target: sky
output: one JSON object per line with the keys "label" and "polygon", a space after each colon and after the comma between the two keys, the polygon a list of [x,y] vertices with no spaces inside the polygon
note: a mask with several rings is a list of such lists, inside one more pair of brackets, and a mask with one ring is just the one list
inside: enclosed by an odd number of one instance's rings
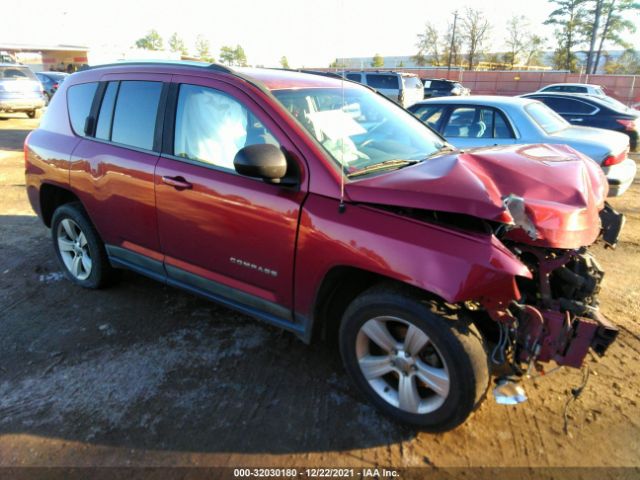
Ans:
{"label": "sky", "polygon": [[[3,10],[9,10],[8,18],[27,18],[28,29],[23,22],[5,22],[0,30],[0,43],[32,43],[85,45],[92,48],[121,49],[127,48],[154,27],[163,37],[166,43],[172,32],[177,32],[191,50],[199,33],[209,40],[212,54],[217,57],[222,45],[242,45],[250,63],[254,65],[276,66],[284,55],[292,67],[326,67],[335,57],[372,57],[376,52],[383,56],[412,55],[416,53],[416,39],[428,21],[445,30],[454,10],[462,11],[468,6],[483,10],[492,25],[492,44],[495,50],[504,50],[505,24],[512,15],[524,15],[535,32],[547,37],[553,45],[553,28],[541,25],[552,10],[552,5],[545,0],[487,0],[483,2],[464,0],[369,0],[264,0],[260,1],[218,0],[199,1],[195,0],[110,0],[98,2],[94,0],[23,1],[17,0],[3,0]],[[640,32],[626,37],[636,48],[640,48]]]}

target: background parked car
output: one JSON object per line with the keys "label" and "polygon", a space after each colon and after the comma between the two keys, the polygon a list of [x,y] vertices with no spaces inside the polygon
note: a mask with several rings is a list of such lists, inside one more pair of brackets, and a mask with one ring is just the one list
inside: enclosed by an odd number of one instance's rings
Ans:
{"label": "background parked car", "polygon": [[402,72],[376,72],[354,71],[345,71],[345,78],[367,85],[377,90],[382,94],[394,101],[398,103],[405,108],[424,98],[423,85],[419,78],[415,75]]}
{"label": "background parked car", "polygon": [[28,67],[16,64],[0,63],[0,112],[25,112],[29,118],[34,118],[39,115],[44,104],[43,88],[41,83],[32,71]]}
{"label": "background parked car", "polygon": [[559,83],[555,84],[547,85],[536,92],[544,92],[569,93],[586,94],[600,96],[606,96],[604,88],[598,85],[577,83]]}
{"label": "background parked car", "polygon": [[453,97],[424,100],[408,108],[422,121],[441,134],[451,143],[461,149],[496,145],[545,143],[550,144],[566,144],[591,158],[601,165],[610,184],[609,196],[619,196],[630,186],[635,176],[637,168],[635,162],[627,156],[629,145],[628,137],[617,132],[589,127],[573,126],[544,104],[535,99],[493,96],[471,96],[467,97]]}
{"label": "background parked car", "polygon": [[640,126],[640,112],[629,108],[611,97],[602,97],[591,95],[551,93],[533,93],[524,95],[522,97],[535,99],[540,101],[559,114],[571,124],[601,128],[618,131],[627,134],[630,139],[630,146],[632,151],[638,151],[638,130]]}
{"label": "background parked car", "polygon": [[43,85],[44,92],[47,98],[47,102],[51,100],[52,97],[57,90],[59,86],[64,80],[68,75],[68,74],[60,72],[36,72],[37,77]]}
{"label": "background parked car", "polygon": [[444,79],[422,79],[424,86],[424,98],[429,98],[447,96],[461,96],[470,95],[470,89],[466,88],[460,82]]}

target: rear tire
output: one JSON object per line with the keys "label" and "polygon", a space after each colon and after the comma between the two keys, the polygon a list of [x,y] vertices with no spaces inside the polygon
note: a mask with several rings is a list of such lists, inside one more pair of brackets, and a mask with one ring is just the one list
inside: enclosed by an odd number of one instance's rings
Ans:
{"label": "rear tire", "polygon": [[36,110],[28,111],[27,114],[28,118],[33,119],[40,118],[41,116],[42,110],[40,109],[34,109]]}
{"label": "rear tire", "polygon": [[450,430],[463,423],[484,398],[489,384],[488,357],[480,334],[473,324],[439,308],[437,303],[420,299],[408,290],[388,285],[381,285],[369,289],[356,298],[346,310],[340,328],[339,346],[345,369],[360,392],[381,412],[397,421],[434,432]]}
{"label": "rear tire", "polygon": [[56,209],[53,215],[51,229],[53,244],[56,255],[66,277],[76,284],[86,288],[95,289],[106,286],[114,280],[115,272],[110,263],[103,243],[80,203],[76,202],[62,205]]}

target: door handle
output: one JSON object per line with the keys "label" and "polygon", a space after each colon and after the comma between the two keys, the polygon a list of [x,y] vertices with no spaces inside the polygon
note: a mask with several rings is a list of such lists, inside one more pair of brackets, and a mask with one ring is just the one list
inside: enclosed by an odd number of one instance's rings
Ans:
{"label": "door handle", "polygon": [[584,120],[581,118],[571,118],[568,120],[577,122],[581,122]]}
{"label": "door handle", "polygon": [[179,176],[175,177],[163,176],[162,178],[162,182],[168,185],[172,186],[178,190],[192,189],[193,185],[185,180],[183,177]]}

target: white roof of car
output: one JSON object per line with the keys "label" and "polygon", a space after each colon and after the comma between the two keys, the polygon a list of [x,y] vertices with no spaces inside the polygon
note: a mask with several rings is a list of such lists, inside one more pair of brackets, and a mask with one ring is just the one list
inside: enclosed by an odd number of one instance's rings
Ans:
{"label": "white roof of car", "polygon": [[469,96],[459,96],[437,97],[423,100],[416,103],[416,105],[429,104],[447,104],[470,105],[484,105],[500,107],[509,106],[523,106],[538,101],[534,99],[516,97],[489,95],[471,95]]}
{"label": "white roof of car", "polygon": [[589,87],[600,88],[600,85],[595,84],[577,83],[553,83],[555,84],[550,84],[540,88],[542,89],[554,86],[580,86]]}

